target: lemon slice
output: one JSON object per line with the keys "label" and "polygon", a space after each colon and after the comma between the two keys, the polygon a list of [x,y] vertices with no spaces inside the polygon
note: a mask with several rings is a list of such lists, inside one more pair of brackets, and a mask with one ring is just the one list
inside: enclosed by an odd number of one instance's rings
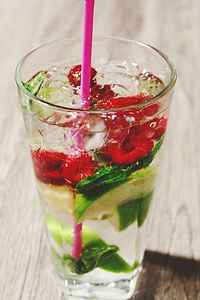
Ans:
{"label": "lemon slice", "polygon": [[73,212],[73,210],[74,194],[72,188],[66,185],[62,186],[57,186],[50,184],[45,184],[39,181],[37,181],[37,185],[39,192],[40,195],[43,201],[44,201],[52,208],[58,211],[65,211],[70,214],[74,213]]}

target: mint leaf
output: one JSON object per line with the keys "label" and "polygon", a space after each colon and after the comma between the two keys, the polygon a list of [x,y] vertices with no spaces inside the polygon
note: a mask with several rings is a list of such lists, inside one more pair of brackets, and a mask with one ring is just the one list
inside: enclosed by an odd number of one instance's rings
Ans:
{"label": "mint leaf", "polygon": [[150,165],[161,146],[163,141],[163,136],[155,145],[152,151],[142,159],[139,160],[132,165],[130,165],[127,167],[113,166],[105,167],[96,173],[91,175],[77,183],[76,187],[78,192],[84,194],[88,200],[93,201],[98,197],[104,194],[104,193],[126,181],[129,175],[138,170],[146,167]]}
{"label": "mint leaf", "polygon": [[[135,262],[134,266],[129,265],[117,252],[119,250],[117,246],[113,245],[107,245],[95,232],[90,229],[85,225],[83,225],[83,237],[84,251],[77,261],[75,260],[69,255],[65,254],[64,257],[60,257],[59,254],[52,249],[52,254],[58,266],[64,273],[68,274],[69,269],[74,273],[79,274],[83,274],[88,272],[97,267],[109,272],[118,273],[126,273],[131,272],[138,266],[138,262]],[[48,229],[50,233],[57,243],[61,246],[64,241],[71,245],[73,241],[73,227],[68,227],[62,226],[59,221],[55,219],[48,215],[45,215],[45,221]]]}
{"label": "mint leaf", "polygon": [[106,271],[108,271],[114,273],[128,273],[132,272],[139,266],[139,262],[137,261],[136,260],[133,266],[132,266],[127,263],[123,258],[116,253],[110,257],[106,259],[105,258],[103,262],[101,262],[100,268]]}
{"label": "mint leaf", "polygon": [[127,176],[127,168],[124,168],[116,166],[108,166],[110,167],[105,167],[103,168],[93,175],[91,175],[84,179],[79,182],[76,187],[79,192],[83,193],[87,193],[92,190],[99,187],[109,185],[115,183],[120,183],[126,180]]}
{"label": "mint leaf", "polygon": [[101,245],[96,246],[95,244],[91,245],[90,244],[85,247],[83,252],[78,259],[74,260],[70,255],[66,255],[65,254],[64,259],[68,264],[68,265],[73,273],[80,274],[84,274],[89,272],[98,267],[99,267],[100,261],[104,261],[104,260],[109,258],[112,254],[118,251],[120,249],[116,246],[112,245]]}
{"label": "mint leaf", "polygon": [[[119,221],[119,217],[117,213],[117,208],[122,206],[129,202],[134,200],[133,205],[129,203],[127,209],[124,208],[125,211],[123,215],[123,206],[122,209],[122,217],[128,213],[131,213],[130,217],[131,219],[134,212],[129,211],[129,207],[137,211],[137,205],[133,207],[139,198],[141,199],[153,191],[154,187],[156,172],[155,166],[150,166],[143,169],[138,170],[134,172],[128,177],[126,181],[116,186],[111,185],[107,187],[107,193],[104,187],[104,193],[97,198],[93,193],[93,198],[89,198],[88,195],[82,194],[77,194],[76,198],[74,202],[74,214],[76,218],[77,223],[81,222],[84,218],[85,220],[96,219],[102,219],[106,218],[111,217],[112,223],[117,230],[120,230]],[[132,221],[125,218],[127,223]]]}
{"label": "mint leaf", "polygon": [[32,94],[35,95],[38,91],[40,87],[43,82],[46,75],[46,72],[44,71],[39,72],[36,76],[35,76],[27,82],[24,82],[23,84],[26,89]]}
{"label": "mint leaf", "polygon": [[120,249],[114,245],[107,245],[104,241],[100,239],[96,239],[88,243],[84,248],[83,252],[77,260],[75,260],[69,255],[64,255],[63,259],[72,272],[81,275],[89,272],[96,268],[100,268],[106,271],[116,273],[130,273],[138,267],[139,263],[136,261],[133,266],[129,265],[122,257],[117,254],[117,251]]}

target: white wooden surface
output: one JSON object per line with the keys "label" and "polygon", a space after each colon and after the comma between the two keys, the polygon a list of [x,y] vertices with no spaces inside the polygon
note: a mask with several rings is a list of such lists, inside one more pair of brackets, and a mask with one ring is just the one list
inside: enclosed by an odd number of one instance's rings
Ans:
{"label": "white wooden surface", "polygon": [[[52,276],[48,260],[35,189],[33,175],[27,147],[25,141],[25,134],[14,81],[14,70],[19,58],[38,45],[60,38],[80,35],[82,28],[82,0],[36,0],[32,1],[22,0],[0,0],[0,300],[62,300],[63,296]],[[106,34],[138,39],[151,44],[165,51],[174,61],[177,67],[179,78],[171,111],[171,115],[160,174],[159,187],[157,191],[154,206],[154,214],[149,227],[149,238],[148,245],[149,249],[182,256],[200,259],[200,199],[199,195],[200,185],[200,121],[199,117],[200,111],[199,81],[200,65],[200,39],[199,35],[200,21],[199,13],[200,7],[200,0],[145,0],[141,1],[131,0],[96,0],[95,34]]]}

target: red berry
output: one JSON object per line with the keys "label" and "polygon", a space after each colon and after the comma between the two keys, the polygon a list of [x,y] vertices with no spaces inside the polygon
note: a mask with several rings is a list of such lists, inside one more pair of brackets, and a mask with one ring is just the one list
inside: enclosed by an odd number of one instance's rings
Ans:
{"label": "red berry", "polygon": [[146,96],[143,94],[138,94],[140,95],[136,95],[127,97],[122,97],[107,99],[102,100],[97,103],[97,108],[102,109],[108,109],[123,108],[131,106],[136,104],[145,102],[151,98],[150,96]]}
{"label": "red berry", "polygon": [[66,183],[73,185],[77,183],[77,182],[94,173],[95,168],[98,167],[96,163],[92,161],[92,157],[86,153],[82,153],[78,155],[72,155],[68,156],[62,153],[40,150],[34,150],[31,152],[32,156],[35,173],[36,177],[43,182],[55,185],[62,185]]}
{"label": "red berry", "polygon": [[107,137],[108,143],[116,143],[119,145],[122,143],[128,134],[129,132],[130,123],[128,122],[124,116],[120,115],[114,115],[116,116],[111,115],[113,116],[108,116],[105,120],[106,129],[107,133]]}
{"label": "red berry", "polygon": [[38,149],[40,150],[34,150],[31,152],[32,156],[34,169],[36,177],[43,182],[46,183],[56,184],[57,185],[64,184],[65,181],[63,177],[62,170],[63,164],[65,159],[65,155],[62,153],[57,152],[53,152],[42,150]]}
{"label": "red berry", "polygon": [[126,166],[131,164],[135,162],[139,159],[145,156],[152,150],[153,146],[154,145],[152,140],[148,139],[137,139],[133,141],[132,142],[132,147],[128,152],[123,149],[123,147],[119,147],[118,145],[112,145],[108,146],[103,149],[103,154],[113,162],[118,165],[122,165]]}
{"label": "red berry", "polygon": [[158,112],[159,108],[159,104],[155,103],[151,104],[147,106],[142,109],[143,111],[144,116],[152,116],[156,114]]}
{"label": "red berry", "polygon": [[138,137],[139,131],[138,127],[140,127],[136,125],[136,126],[131,127],[129,131],[129,133],[123,143],[122,146],[124,150],[124,151],[129,152],[133,149],[133,141],[137,139]]}
{"label": "red berry", "polygon": [[92,158],[89,154],[85,153],[83,153],[76,156],[68,156],[65,161],[63,171],[64,177],[66,182],[71,182],[69,183],[75,184],[81,180],[85,178],[90,175],[94,174],[96,166],[98,165],[94,162],[93,162]]}
{"label": "red berry", "polygon": [[[72,86],[77,87],[81,85],[81,65],[77,65],[73,67],[69,72],[68,77],[69,81]],[[96,75],[97,71],[93,68],[91,68],[91,81],[93,80]]]}
{"label": "red berry", "polygon": [[156,140],[160,139],[163,134],[165,133],[167,125],[167,118],[165,117],[160,117],[162,118],[158,118],[154,119],[156,120],[156,125],[154,133],[153,138]]}
{"label": "red berry", "polygon": [[138,137],[141,138],[149,138],[157,140],[165,133],[167,125],[167,118],[165,117],[157,117],[150,121],[143,123],[145,124],[139,125],[138,126]]}
{"label": "red berry", "polygon": [[112,91],[111,86],[112,85],[107,84],[103,85],[93,84],[91,87],[91,97],[96,100],[108,99],[114,97],[115,95],[116,94]]}

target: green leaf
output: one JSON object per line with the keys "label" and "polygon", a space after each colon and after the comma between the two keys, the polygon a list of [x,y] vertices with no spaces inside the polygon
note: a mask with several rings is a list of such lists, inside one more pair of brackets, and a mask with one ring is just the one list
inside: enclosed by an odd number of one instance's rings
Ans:
{"label": "green leaf", "polygon": [[79,182],[76,187],[78,192],[84,194],[87,199],[94,200],[108,191],[121,184],[126,181],[129,176],[134,172],[138,170],[146,167],[150,165],[161,146],[163,141],[163,136],[155,145],[152,151],[148,155],[134,163],[134,164],[127,167],[113,166],[105,167],[96,173],[87,177]]}
{"label": "green leaf", "polygon": [[94,191],[95,188],[97,188],[115,183],[120,183],[127,179],[127,170],[117,166],[108,166],[110,167],[105,167],[103,168],[93,175],[91,175],[84,179],[80,181],[77,185],[77,190],[81,193],[87,193],[92,190]]}
{"label": "green leaf", "polygon": [[92,241],[85,246],[83,252],[78,259],[74,260],[70,255],[64,255],[63,259],[67,264],[73,273],[79,274],[84,274],[89,272],[96,268],[100,268],[106,271],[114,273],[131,273],[134,269],[138,267],[139,263],[136,261],[133,266],[129,265],[122,257],[117,254],[117,251],[120,249],[114,245],[107,245],[102,239],[98,239]]}
{"label": "green leaf", "polygon": [[112,245],[105,245],[107,244],[101,246],[89,245],[85,247],[83,252],[78,259],[74,260],[70,255],[66,255],[65,254],[64,259],[68,264],[68,265],[73,273],[80,274],[84,274],[89,272],[98,267],[100,267],[100,261],[104,261],[104,260],[109,258],[114,253],[118,251],[120,249],[116,246]]}
{"label": "green leaf", "polygon": [[[88,209],[97,201],[102,200],[100,196],[106,196],[109,191],[111,192],[116,188],[120,188],[121,193],[121,187],[130,180],[138,181],[138,185],[141,177],[141,193],[145,187],[143,181],[145,181],[145,178],[149,178],[152,177],[152,180],[146,182],[151,185],[151,181],[153,182],[154,177],[151,176],[152,172],[153,171],[146,167],[150,165],[161,146],[163,141],[162,137],[155,145],[152,151],[144,158],[139,160],[134,164],[125,168],[117,166],[113,166],[102,168],[100,171],[93,175],[89,176],[77,184],[77,189],[80,194],[77,195],[74,205],[74,211],[77,223],[79,222]],[[153,188],[146,192],[149,193]],[[146,196],[141,194],[141,197]],[[139,186],[136,190],[138,191]]]}
{"label": "green leaf", "polygon": [[35,95],[38,91],[43,82],[46,75],[46,72],[44,71],[39,72],[36,76],[35,76],[27,82],[23,83],[24,87],[32,94]]}
{"label": "green leaf", "polygon": [[117,208],[124,204],[134,200],[135,201],[142,198],[150,193],[154,189],[154,185],[156,173],[156,169],[155,166],[150,166],[143,169],[138,170],[134,172],[128,177],[126,181],[119,185],[114,187],[98,197],[90,198],[88,196],[81,194],[77,194],[74,204],[74,214],[76,218],[77,224],[83,220],[89,220],[94,219],[98,220],[110,217],[115,228],[119,230],[119,217],[117,213]]}
{"label": "green leaf", "polygon": [[143,224],[146,218],[147,217],[151,202],[153,194],[154,193],[151,193],[145,197],[139,202],[138,217],[138,225],[140,228]]}
{"label": "green leaf", "polygon": [[115,252],[112,256],[106,259],[105,258],[103,262],[101,262],[100,268],[106,271],[108,271],[114,273],[128,273],[132,272],[139,266],[139,262],[137,261],[136,260],[133,266],[131,266],[120,256],[116,253]]}
{"label": "green leaf", "polygon": [[[135,268],[135,263],[134,266],[129,265],[120,255],[115,252],[115,253],[103,255],[100,259],[98,263],[98,267],[106,271],[112,272],[115,273],[125,273],[132,272]],[[100,238],[89,242],[87,245],[87,247],[104,247],[108,245]]]}
{"label": "green leaf", "polygon": [[[62,258],[54,250],[53,255],[55,258],[57,263],[62,270],[68,272],[69,267],[71,271],[77,274],[83,274],[95,268],[95,266],[107,271],[115,273],[125,273],[132,272],[139,264],[135,262],[134,266],[130,266],[117,252],[119,247],[113,245],[109,246],[92,230],[83,223],[83,232],[82,230],[83,239],[84,251],[78,260],[74,260],[70,255],[66,255]],[[49,232],[58,244],[61,246],[63,242],[67,242],[67,244],[72,245],[73,239],[73,228],[64,226],[56,219],[49,215],[43,215]],[[87,252],[84,252],[86,248]]]}

